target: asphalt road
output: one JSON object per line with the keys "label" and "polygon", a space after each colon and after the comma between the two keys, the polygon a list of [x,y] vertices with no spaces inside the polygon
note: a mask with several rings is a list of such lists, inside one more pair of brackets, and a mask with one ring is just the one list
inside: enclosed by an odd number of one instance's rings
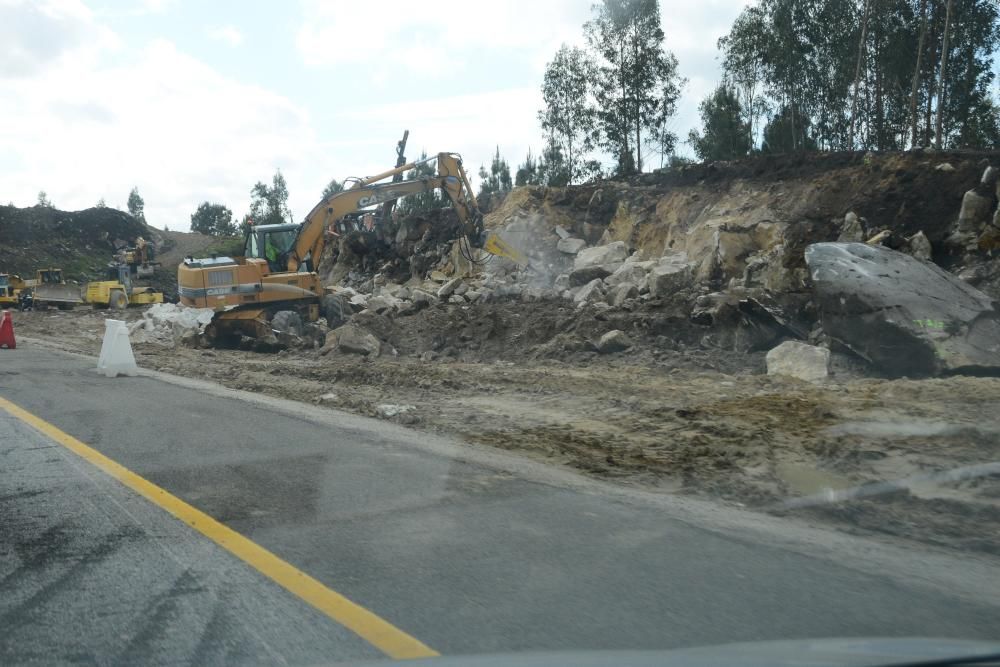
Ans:
{"label": "asphalt road", "polygon": [[[563,649],[652,649],[769,639],[850,636],[941,636],[994,639],[1000,638],[1000,576],[994,563],[872,543],[733,509],[624,491],[535,463],[323,408],[303,406],[160,375],[107,379],[91,371],[95,361],[56,353],[21,340],[17,351],[0,350],[0,395],[212,517],[438,652],[454,654]],[[182,522],[19,420],[0,409],[0,662],[170,663],[177,664],[316,663],[376,657],[383,653]]]}

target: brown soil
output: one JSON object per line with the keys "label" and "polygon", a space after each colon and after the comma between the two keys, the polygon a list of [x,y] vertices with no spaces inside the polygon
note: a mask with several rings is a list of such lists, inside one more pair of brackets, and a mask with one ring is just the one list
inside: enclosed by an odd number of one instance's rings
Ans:
{"label": "brown soil", "polygon": [[[674,336],[635,333],[636,349],[619,355],[597,356],[580,343],[615,324],[597,320],[592,329],[548,303],[496,305],[493,320],[453,306],[438,306],[411,317],[382,321],[383,335],[397,350],[374,360],[334,353],[322,357],[315,349],[270,354],[135,344],[140,366],[214,381],[227,386],[379,417],[381,404],[414,406],[394,419],[418,428],[451,435],[472,443],[512,450],[588,474],[669,492],[696,493],[774,512],[827,522],[853,532],[885,534],[937,545],[1000,554],[1000,473],[947,482],[924,480],[928,475],[1000,459],[1000,379],[961,377],[915,381],[862,379],[844,373],[821,385],[765,376],[760,355],[738,355],[711,347],[688,331]],[[97,355],[105,312],[83,310],[15,313],[17,333],[72,351]],[[823,498],[831,490],[860,489],[857,498],[831,502]],[[909,480],[867,497],[874,483]],[[549,354],[561,335],[573,343],[558,354]],[[434,361],[424,361],[427,350],[441,350]]]}

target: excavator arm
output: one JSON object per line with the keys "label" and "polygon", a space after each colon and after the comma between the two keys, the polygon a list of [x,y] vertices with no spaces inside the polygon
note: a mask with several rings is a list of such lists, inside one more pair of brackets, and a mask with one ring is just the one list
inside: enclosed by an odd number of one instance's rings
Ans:
{"label": "excavator arm", "polygon": [[319,203],[306,217],[288,254],[287,271],[294,272],[309,259],[313,267],[317,265],[325,247],[327,230],[329,226],[349,214],[410,195],[440,188],[449,196],[463,226],[463,232],[474,244],[482,245],[482,216],[459,156],[449,153],[440,153],[427,161],[437,161],[437,175],[426,178],[396,182],[382,183],[378,182],[413,169],[423,162],[412,162],[367,178],[357,181],[352,188],[336,193]]}

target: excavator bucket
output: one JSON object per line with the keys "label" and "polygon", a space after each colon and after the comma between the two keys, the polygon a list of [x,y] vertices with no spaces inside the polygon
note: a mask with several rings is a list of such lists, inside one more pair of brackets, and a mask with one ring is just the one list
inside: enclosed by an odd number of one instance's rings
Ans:
{"label": "excavator bucket", "polygon": [[528,266],[529,263],[527,258],[522,252],[505,241],[498,234],[490,233],[482,248],[494,256],[506,258],[514,262],[520,266]]}

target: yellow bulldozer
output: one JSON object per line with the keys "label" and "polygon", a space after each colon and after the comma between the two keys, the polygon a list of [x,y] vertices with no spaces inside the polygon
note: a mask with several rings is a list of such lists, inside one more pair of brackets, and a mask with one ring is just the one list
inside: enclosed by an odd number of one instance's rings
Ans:
{"label": "yellow bulldozer", "polygon": [[[331,321],[340,320],[342,306],[334,295],[325,295],[316,271],[329,236],[336,235],[336,225],[351,216],[409,195],[439,189],[447,193],[459,218],[462,236],[459,242],[464,254],[472,258],[474,248],[482,248],[485,240],[482,215],[459,155],[443,152],[424,160],[402,164],[403,138],[398,152],[400,157],[396,167],[373,176],[356,180],[351,187],[325,198],[312,209],[301,224],[289,223],[250,226],[245,235],[243,255],[235,257],[186,258],[178,267],[178,290],[180,301],[185,306],[215,309],[216,315],[207,331],[210,337],[247,336],[258,339],[268,338],[272,331],[271,320],[279,311],[294,311],[305,321],[315,321],[321,313]],[[402,174],[422,164],[436,162],[436,175],[403,181]],[[502,249],[502,244],[486,243],[486,251]]]}

